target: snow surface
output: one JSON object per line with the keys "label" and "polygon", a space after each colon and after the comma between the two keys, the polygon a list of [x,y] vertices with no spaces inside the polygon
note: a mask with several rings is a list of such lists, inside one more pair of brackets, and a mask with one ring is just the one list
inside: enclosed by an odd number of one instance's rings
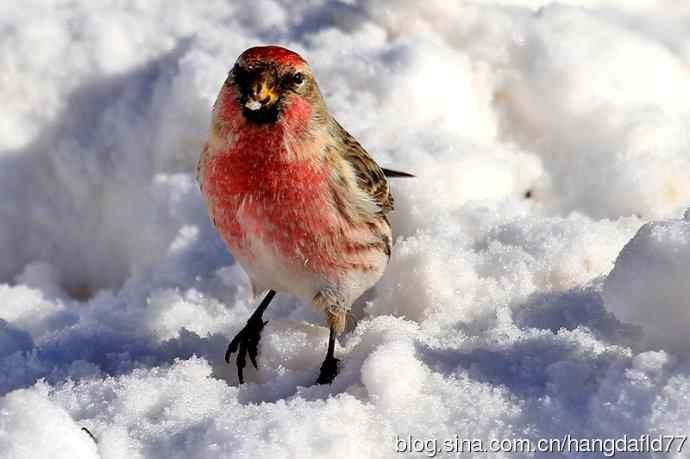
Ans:
{"label": "snow surface", "polygon": [[[676,0],[506,0],[462,2],[282,0],[185,2],[125,0],[114,2],[26,0],[0,6],[0,321],[0,458],[395,457],[395,435],[423,438],[546,438],[563,436],[611,438],[643,434],[687,435],[690,430],[690,162],[690,3]],[[222,361],[225,347],[254,308],[247,276],[233,262],[210,224],[192,172],[208,127],[211,104],[228,70],[242,49],[261,43],[278,43],[301,52],[313,66],[331,110],[383,165],[416,173],[418,178],[393,182],[397,208],[392,218],[398,238],[385,278],[355,306],[355,328],[339,340],[340,374],[331,386],[312,386],[325,352],[327,332],[319,315],[289,297],[279,297],[268,311],[257,370],[247,369],[248,385],[237,386],[235,367]],[[99,441],[97,445],[79,428],[87,427]]]}

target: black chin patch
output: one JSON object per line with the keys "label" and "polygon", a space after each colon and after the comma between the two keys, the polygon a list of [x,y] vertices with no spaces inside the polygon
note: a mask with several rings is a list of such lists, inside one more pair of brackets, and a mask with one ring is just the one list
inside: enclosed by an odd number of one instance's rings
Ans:
{"label": "black chin patch", "polygon": [[279,113],[278,108],[276,103],[268,107],[262,107],[257,110],[251,110],[243,106],[242,113],[244,118],[251,122],[258,124],[269,124],[277,122]]}

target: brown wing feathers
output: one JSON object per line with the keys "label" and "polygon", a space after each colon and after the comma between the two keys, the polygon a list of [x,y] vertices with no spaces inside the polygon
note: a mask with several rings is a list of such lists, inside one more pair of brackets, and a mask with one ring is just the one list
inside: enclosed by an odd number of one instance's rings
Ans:
{"label": "brown wing feathers", "polygon": [[341,138],[344,146],[342,153],[343,157],[350,163],[357,177],[360,188],[366,192],[374,201],[379,207],[382,215],[394,209],[394,200],[389,187],[386,177],[414,177],[410,174],[381,168],[369,155],[356,139],[347,132],[336,120],[332,119],[332,122],[337,132],[337,136]]}

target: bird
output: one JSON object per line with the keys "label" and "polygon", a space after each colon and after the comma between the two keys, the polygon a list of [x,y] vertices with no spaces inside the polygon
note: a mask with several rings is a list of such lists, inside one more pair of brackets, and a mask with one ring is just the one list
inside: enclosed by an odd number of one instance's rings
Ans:
{"label": "bird", "polygon": [[260,304],[228,346],[225,356],[227,364],[235,352],[239,384],[243,383],[247,355],[256,369],[261,332],[266,324],[262,316],[277,292],[289,294],[309,304],[324,314],[329,330],[327,350],[316,384],[330,384],[338,373],[339,360],[334,355],[336,337],[344,332],[353,302],[380,279],[391,256],[392,230],[388,215],[395,207],[387,177],[414,177],[409,173],[381,168],[354,137],[347,132],[329,112],[310,66],[298,53],[279,46],[253,46],[241,53],[229,72],[214,103],[207,141],[202,148],[197,167],[197,179],[211,220],[229,251],[250,277],[254,299],[266,293]]}

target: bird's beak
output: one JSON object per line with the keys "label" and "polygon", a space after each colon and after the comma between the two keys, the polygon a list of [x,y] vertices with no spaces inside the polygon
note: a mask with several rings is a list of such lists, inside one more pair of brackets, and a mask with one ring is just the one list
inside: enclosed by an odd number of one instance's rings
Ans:
{"label": "bird's beak", "polygon": [[276,92],[274,87],[264,78],[259,78],[251,84],[250,91],[244,106],[248,109],[254,111],[273,105],[278,99],[278,95]]}

